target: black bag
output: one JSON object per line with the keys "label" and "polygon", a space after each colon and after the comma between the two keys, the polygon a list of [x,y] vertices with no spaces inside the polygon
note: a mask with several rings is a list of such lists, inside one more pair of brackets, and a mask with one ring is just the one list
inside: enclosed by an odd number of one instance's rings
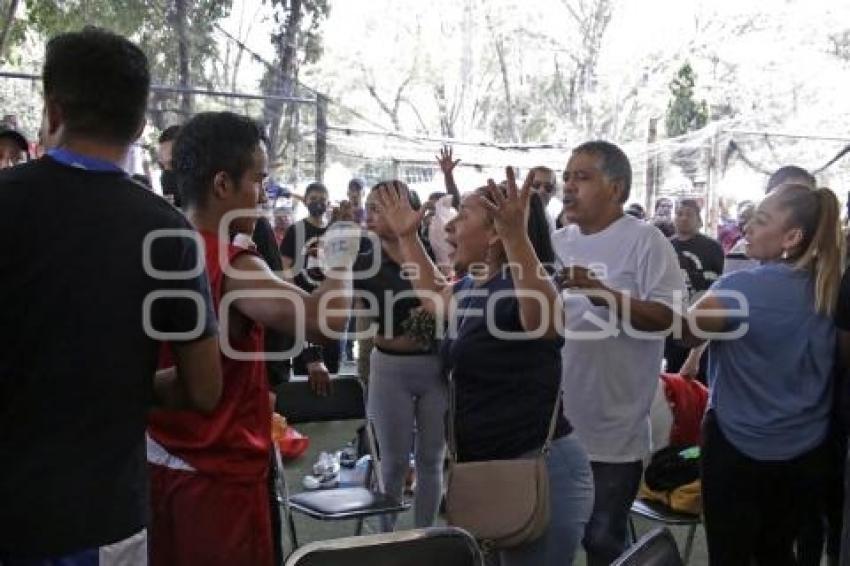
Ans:
{"label": "black bag", "polygon": [[691,447],[685,446],[668,446],[653,454],[649,465],[646,469],[644,477],[646,485],[654,491],[667,492],[700,479],[699,458],[685,458],[679,453]]}

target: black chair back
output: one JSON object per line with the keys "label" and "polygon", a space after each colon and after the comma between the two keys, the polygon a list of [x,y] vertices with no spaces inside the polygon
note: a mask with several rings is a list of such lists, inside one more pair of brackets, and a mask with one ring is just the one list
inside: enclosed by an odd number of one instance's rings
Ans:
{"label": "black chair back", "polygon": [[683,566],[676,542],[670,531],[665,528],[656,528],[642,537],[620,557],[611,566]]}
{"label": "black chair back", "polygon": [[435,527],[431,528],[314,542],[304,546],[291,555],[286,562],[286,566],[335,566],[348,564],[353,565],[388,566],[483,566],[483,558],[474,538],[463,530],[452,527]]}
{"label": "black chair back", "polygon": [[275,410],[286,417],[287,422],[294,424],[313,422],[341,421],[365,418],[364,388],[356,376],[348,375],[339,375],[331,379],[331,393],[325,397],[321,397],[312,392],[306,378],[297,378],[279,385],[275,388],[276,396]]}

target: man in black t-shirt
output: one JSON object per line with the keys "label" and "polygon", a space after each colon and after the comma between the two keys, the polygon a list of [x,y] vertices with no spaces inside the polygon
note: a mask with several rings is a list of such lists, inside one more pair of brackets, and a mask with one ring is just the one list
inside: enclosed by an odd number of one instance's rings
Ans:
{"label": "man in black t-shirt", "polygon": [[[692,199],[684,199],[679,202],[675,213],[674,222],[676,232],[670,241],[677,253],[689,296],[689,301],[692,305],[699,294],[707,290],[723,273],[724,257],[722,248],[718,242],[698,232],[702,226],[701,212],[698,202]],[[667,371],[674,373],[681,371],[687,375],[705,380],[706,362],[702,355],[704,347],[697,348],[692,351],[668,337],[665,347],[665,358],[667,362]]]}
{"label": "man in black t-shirt", "polygon": [[724,256],[722,248],[717,241],[698,232],[702,228],[701,211],[697,202],[692,199],[684,199],[678,203],[674,221],[676,231],[670,242],[677,252],[690,298],[692,303],[696,294],[707,290],[720,276],[723,272]]}
{"label": "man in black t-shirt", "polygon": [[[0,239],[5,245],[0,261],[0,449],[0,565],[36,561],[69,564],[95,563],[101,557],[121,555],[128,565],[146,562],[147,488],[145,433],[147,412],[154,403],[173,408],[213,411],[222,391],[216,324],[200,251],[193,238],[195,234],[182,214],[156,195],[139,187],[119,166],[143,127],[150,80],[146,58],[140,49],[122,37],[93,28],[57,36],[48,43],[43,73],[44,109],[42,137],[49,152],[44,158],[0,172]],[[163,338],[171,342],[177,366],[156,374],[158,352]],[[183,236],[167,235],[163,230],[183,231]]]}
{"label": "man in black t-shirt", "polygon": [[321,272],[316,269],[318,263],[316,254],[318,241],[327,229],[325,218],[328,204],[328,191],[323,184],[317,182],[309,184],[305,191],[304,202],[308,210],[308,216],[290,226],[287,230],[280,247],[284,270],[292,270],[294,282],[301,288],[309,292],[315,289],[320,284]]}
{"label": "man in black t-shirt", "polygon": [[[304,196],[304,203],[308,210],[308,216],[290,226],[287,230],[280,247],[284,271],[290,270],[295,285],[310,293],[317,288],[323,279],[317,258],[319,241],[327,229],[325,218],[329,197],[328,189],[321,183],[315,182],[307,186]],[[337,373],[339,368],[339,348],[337,344],[330,344],[325,346],[309,345],[292,361],[292,370],[295,375],[307,375],[313,390],[320,394],[325,394],[329,386],[331,373]]]}

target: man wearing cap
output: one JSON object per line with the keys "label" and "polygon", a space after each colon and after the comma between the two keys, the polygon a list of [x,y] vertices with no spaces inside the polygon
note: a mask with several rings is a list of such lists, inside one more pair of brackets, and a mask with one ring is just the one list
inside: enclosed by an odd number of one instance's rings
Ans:
{"label": "man wearing cap", "polygon": [[0,169],[11,167],[29,159],[29,145],[27,139],[18,131],[12,127],[6,124],[0,126]]}

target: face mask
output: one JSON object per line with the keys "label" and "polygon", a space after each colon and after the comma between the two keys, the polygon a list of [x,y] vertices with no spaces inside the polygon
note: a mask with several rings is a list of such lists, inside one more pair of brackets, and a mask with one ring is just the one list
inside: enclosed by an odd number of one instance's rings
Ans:
{"label": "face mask", "polygon": [[161,172],[160,181],[161,187],[164,195],[176,195],[178,191],[175,171],[166,170]]}
{"label": "face mask", "polygon": [[327,207],[327,203],[320,201],[314,201],[307,204],[307,206],[310,216],[315,217],[319,217],[325,214]]}

